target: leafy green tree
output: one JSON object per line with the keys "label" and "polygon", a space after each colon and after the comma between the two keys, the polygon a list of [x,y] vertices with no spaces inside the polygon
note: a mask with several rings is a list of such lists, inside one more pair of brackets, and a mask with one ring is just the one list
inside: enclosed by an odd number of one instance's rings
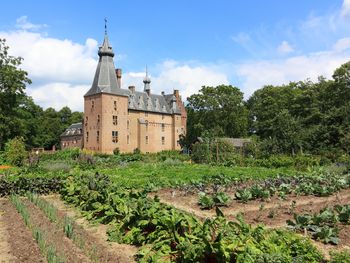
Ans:
{"label": "leafy green tree", "polygon": [[31,81],[27,76],[27,72],[19,68],[22,62],[22,58],[9,55],[9,48],[6,44],[5,39],[0,39],[0,149],[4,148],[4,143],[9,139],[19,135],[24,131],[21,130],[20,121],[16,111],[25,96],[24,92],[26,85],[31,83]]}
{"label": "leafy green tree", "polygon": [[6,143],[5,147],[5,151],[6,161],[10,164],[16,166],[23,166],[24,163],[27,157],[27,153],[25,149],[25,145],[24,140],[22,137],[17,137],[15,138],[10,140]]}
{"label": "leafy green tree", "polygon": [[199,93],[193,95],[188,98],[188,105],[186,106],[188,113],[188,134],[189,142],[194,141],[196,137],[200,136],[204,132],[208,132],[213,136],[223,137],[221,136],[232,137],[241,137],[247,134],[248,121],[247,120],[248,112],[243,100],[243,93],[236,87],[229,85],[222,85],[215,87],[203,86]]}

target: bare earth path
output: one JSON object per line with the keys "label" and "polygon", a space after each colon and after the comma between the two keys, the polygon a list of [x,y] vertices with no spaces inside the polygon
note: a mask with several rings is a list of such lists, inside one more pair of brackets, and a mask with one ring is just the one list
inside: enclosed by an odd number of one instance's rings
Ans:
{"label": "bare earth path", "polygon": [[137,252],[137,247],[129,245],[123,244],[119,244],[115,242],[108,242],[107,230],[108,226],[100,224],[96,225],[93,225],[86,220],[80,213],[77,209],[69,207],[60,199],[58,195],[51,195],[43,197],[52,204],[58,209],[60,213],[64,213],[73,218],[75,218],[75,222],[87,233],[89,239],[91,239],[102,248],[107,250],[108,254],[115,255],[114,260],[112,261],[108,260],[104,262],[116,262],[124,263],[135,262],[134,256]]}
{"label": "bare earth path", "polygon": [[36,262],[34,263],[46,262],[41,255],[38,247],[35,241],[32,237],[32,233],[30,231],[25,225],[20,214],[16,210],[9,200],[1,197],[0,202],[0,262],[3,263],[13,262],[14,263],[29,263]]}

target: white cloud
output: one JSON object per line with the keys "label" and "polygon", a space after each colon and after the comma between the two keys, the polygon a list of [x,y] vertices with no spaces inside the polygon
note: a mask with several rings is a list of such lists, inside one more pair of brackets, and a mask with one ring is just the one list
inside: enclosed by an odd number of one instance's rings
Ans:
{"label": "white cloud", "polygon": [[350,37],[346,37],[348,38],[344,38],[340,39],[334,44],[333,49],[338,52],[341,52],[346,50],[350,48]]}
{"label": "white cloud", "polygon": [[[243,80],[241,86],[246,98],[247,98],[256,90],[263,87],[265,85],[278,85],[287,84],[291,81],[297,81],[309,79],[315,82],[320,75],[330,79],[334,71],[337,68],[342,64],[350,60],[350,54],[349,50],[344,48],[345,46],[349,47],[349,41],[344,39],[338,41],[331,50],[320,52],[307,54],[299,56],[295,56],[284,59],[276,60],[267,60],[255,61],[241,64],[236,72],[237,76]],[[346,42],[347,45],[342,44]]]}
{"label": "white cloud", "polygon": [[290,53],[294,51],[293,47],[286,41],[282,41],[282,43],[277,47],[277,51],[282,54],[286,54]]}
{"label": "white cloud", "polygon": [[[215,65],[211,66],[195,65],[196,66],[190,65],[193,63],[180,63],[173,60],[167,60],[157,66],[160,74],[153,76],[150,73],[151,81],[151,91],[156,94],[160,94],[163,90],[166,93],[171,93],[174,89],[178,89],[184,101],[189,96],[199,91],[201,87],[205,85],[210,86],[216,86],[222,84],[228,84],[229,82],[227,75],[218,70]],[[126,88],[130,85],[136,86],[138,90],[143,90],[143,85],[142,81],[145,75],[145,72],[130,72],[123,75],[123,87]]]}
{"label": "white cloud", "polygon": [[28,21],[27,16],[20,16],[16,21],[16,27],[21,29],[24,30],[33,30],[33,31],[41,29],[48,26],[45,24],[34,24]]}
{"label": "white cloud", "polygon": [[70,107],[72,111],[82,111],[83,107],[83,97],[90,87],[90,85],[73,85],[69,83],[55,82],[51,83],[45,84],[33,89],[28,89],[28,95],[32,96],[38,104],[45,108],[52,107],[58,110],[65,106]]}
{"label": "white cloud", "polygon": [[342,17],[345,17],[350,15],[350,0],[344,0],[342,5],[341,14]]}

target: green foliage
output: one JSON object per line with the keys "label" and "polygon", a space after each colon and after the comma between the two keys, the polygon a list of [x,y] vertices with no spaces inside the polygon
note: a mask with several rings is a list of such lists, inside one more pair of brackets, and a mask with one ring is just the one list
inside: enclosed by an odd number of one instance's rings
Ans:
{"label": "green foliage", "polygon": [[214,136],[239,137],[246,135],[248,123],[248,112],[246,107],[243,102],[243,93],[236,87],[229,85],[220,85],[216,87],[203,86],[199,93],[192,95],[187,99],[189,103],[186,107],[188,116],[187,129],[188,129],[187,138],[183,141],[188,143],[188,146],[206,131]]}
{"label": "green foliage", "polygon": [[28,155],[25,149],[25,145],[23,139],[24,138],[18,137],[15,138],[10,140],[6,143],[5,148],[6,161],[10,164],[16,166],[23,166]]}
{"label": "green foliage", "polygon": [[[112,184],[108,177],[98,174],[93,175],[77,176],[68,178],[66,186],[61,191],[62,198],[67,202],[80,207],[87,218],[92,219],[105,223],[112,223],[113,228],[109,232],[109,239],[124,243],[141,246],[137,255],[139,262],[247,262],[246,259],[257,260],[277,259],[286,262],[320,262],[322,258],[321,254],[311,244],[308,240],[285,231],[277,230],[268,230],[260,226],[256,228],[246,224],[239,217],[237,222],[231,222],[225,219],[221,211],[217,208],[217,219],[207,219],[203,222],[194,217],[165,204],[160,203],[158,198],[148,199],[144,191],[127,191]],[[218,193],[217,197],[220,202],[224,202],[224,195]]]}
{"label": "green foliage", "polygon": [[23,195],[29,192],[34,192],[40,194],[47,194],[57,192],[61,189],[64,180],[67,175],[63,174],[28,174],[24,175],[16,175],[0,176],[0,196],[4,196],[12,194],[16,194]]}
{"label": "green foliage", "polygon": [[345,250],[341,251],[333,251],[330,253],[331,257],[330,263],[350,263],[350,251],[348,250]]}
{"label": "green foliage", "polygon": [[69,217],[65,216],[64,219],[63,229],[64,233],[67,237],[71,239],[73,238],[74,230],[74,224],[73,220]]}
{"label": "green foliage", "polygon": [[311,235],[313,239],[321,241],[326,244],[330,243],[335,245],[339,243],[338,232],[339,232],[338,225],[339,222],[345,224],[350,224],[349,218],[350,214],[350,205],[337,205],[333,208],[324,208],[318,213],[311,215],[307,214],[301,215],[294,214],[294,221],[290,220],[287,220],[288,227],[296,231],[302,231],[307,230]]}

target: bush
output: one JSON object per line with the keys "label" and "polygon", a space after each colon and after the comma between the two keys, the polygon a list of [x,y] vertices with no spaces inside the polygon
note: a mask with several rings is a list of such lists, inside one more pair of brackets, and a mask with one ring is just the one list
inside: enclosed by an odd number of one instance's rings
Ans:
{"label": "bush", "polygon": [[339,252],[335,251],[330,253],[331,257],[330,263],[350,263],[350,250],[344,250]]}
{"label": "bush", "polygon": [[45,176],[41,175],[35,175],[30,174],[26,175],[4,176],[0,177],[0,196],[6,196],[12,194],[17,194],[24,195],[27,191],[34,192],[40,194],[46,194],[54,192],[58,192],[63,186],[64,180],[67,176],[64,174],[45,174]]}
{"label": "bush", "polygon": [[17,137],[15,138],[10,140],[6,143],[5,147],[5,151],[6,161],[10,164],[16,166],[23,166],[28,155],[25,149],[25,145],[24,140],[22,137]]}

